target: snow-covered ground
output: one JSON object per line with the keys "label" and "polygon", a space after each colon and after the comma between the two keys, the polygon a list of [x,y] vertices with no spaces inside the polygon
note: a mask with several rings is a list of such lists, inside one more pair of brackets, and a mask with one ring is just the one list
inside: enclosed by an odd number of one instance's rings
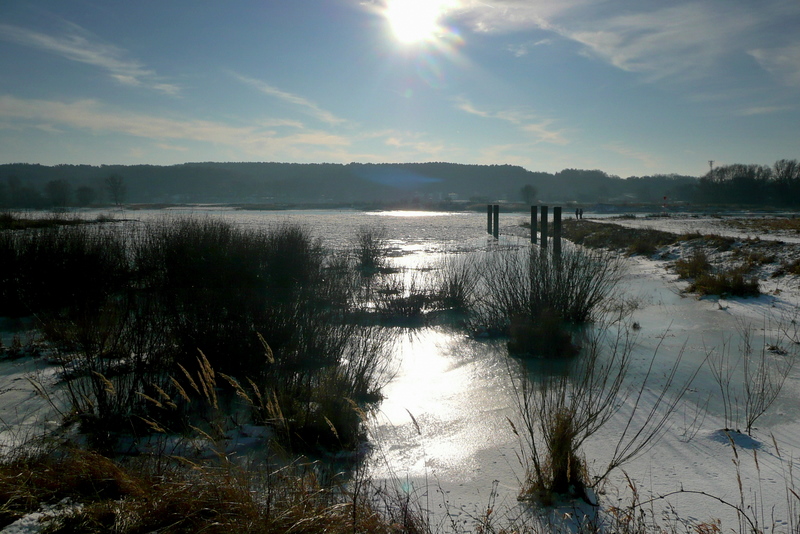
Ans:
{"label": "snow-covered ground", "polygon": [[[679,384],[697,374],[664,431],[651,447],[613,473],[599,497],[603,508],[628,504],[634,486],[645,509],[665,526],[679,522],[710,523],[720,520],[724,530],[743,531],[735,506],[767,531],[786,532],[799,528],[800,481],[794,481],[793,464],[800,451],[800,365],[793,366],[777,400],[755,424],[751,434],[723,431],[724,427],[745,430],[742,420],[745,398],[740,350],[742,330],[749,330],[755,355],[765,354],[766,362],[793,361],[797,353],[800,281],[792,274],[772,279],[766,270],[761,281],[762,295],[756,298],[699,298],[681,293],[685,285],[668,267],[680,251],[673,248],[651,258],[629,258],[629,272],[617,295],[636,305],[631,318],[637,325],[637,341],[628,382],[634,389],[652,362],[654,369],[633,423],[641,423],[663,387],[674,362],[681,358],[674,383]],[[524,473],[517,459],[520,444],[507,421],[517,418],[503,343],[476,341],[448,331],[431,328],[404,337],[398,344],[398,373],[384,391],[387,397],[370,428],[375,447],[371,458],[373,477],[403,482],[446,530],[451,523],[465,529],[491,505],[497,517],[528,513],[515,500]],[[54,410],[35,393],[36,381],[47,383],[53,370],[43,362],[29,357],[0,363],[0,442],[17,441],[56,421]],[[782,240],[785,245],[776,249],[788,259],[796,258],[800,240],[792,235],[759,234],[717,218],[683,217],[603,220],[631,226],[646,226],[678,233],[694,232],[724,234],[742,239]],[[583,446],[590,473],[602,472],[624,432],[635,395],[622,402],[619,413]],[[706,357],[727,358],[724,369],[731,369],[730,399],[727,403]],[[10,334],[6,331],[2,342],[9,344]]]}
{"label": "snow-covered ground", "polygon": [[[641,502],[653,501],[644,509],[664,525],[680,520],[695,525],[720,520],[724,529],[740,530],[736,506],[761,528],[785,533],[798,526],[799,484],[794,480],[793,463],[800,450],[800,364],[792,367],[778,398],[755,423],[750,435],[722,429],[744,429],[745,384],[741,357],[741,332],[750,331],[753,355],[775,365],[794,361],[798,351],[797,323],[800,283],[795,275],[770,278],[770,269],[764,269],[759,298],[698,297],[681,292],[687,285],[669,268],[682,249],[670,246],[652,258],[630,257],[629,271],[616,296],[636,304],[631,319],[639,327],[628,383],[635,392],[651,362],[654,366],[632,427],[642,423],[662,390],[673,365],[680,357],[674,384],[678,386],[697,374],[660,436],[644,452],[614,472],[599,498],[604,507],[629,504],[633,484]],[[403,480],[439,514],[446,513],[464,527],[491,507],[502,526],[500,509],[513,516],[525,513],[516,501],[524,471],[516,457],[521,447],[507,420],[519,420],[510,386],[503,345],[448,337],[447,332],[429,331],[401,343],[403,366],[386,391],[387,398],[375,426],[381,461],[376,471],[381,476]],[[636,395],[622,403],[619,413],[585,444],[583,451],[591,473],[602,473],[626,427]],[[718,218],[620,219],[627,226],[652,226],[677,233],[722,233]],[[731,374],[727,417],[722,392],[707,359],[709,355]],[[797,245],[778,246],[775,262],[797,258]],[[742,239],[738,246],[758,235],[726,226],[725,234]],[[765,234],[762,239],[784,239]]]}

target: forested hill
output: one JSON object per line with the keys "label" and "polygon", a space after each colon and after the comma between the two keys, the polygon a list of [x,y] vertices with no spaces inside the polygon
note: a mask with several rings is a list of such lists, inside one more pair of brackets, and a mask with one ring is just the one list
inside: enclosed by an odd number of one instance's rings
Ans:
{"label": "forested hill", "polygon": [[[652,202],[667,196],[676,201],[688,195],[697,182],[697,178],[672,175],[622,179],[597,170],[565,170],[555,174],[529,171],[519,166],[505,165],[468,165],[447,163],[364,164],[219,163],[208,162],[165,166],[143,165],[62,165],[12,164],[0,165],[0,205],[48,203],[57,204],[51,197],[58,197],[71,205],[84,205],[78,199],[109,202],[108,181],[112,176],[124,184],[124,202],[130,203],[324,203],[433,201],[455,200],[492,201],[527,201],[533,198],[547,201],[610,202],[622,200]],[[526,199],[522,188],[535,195]]]}

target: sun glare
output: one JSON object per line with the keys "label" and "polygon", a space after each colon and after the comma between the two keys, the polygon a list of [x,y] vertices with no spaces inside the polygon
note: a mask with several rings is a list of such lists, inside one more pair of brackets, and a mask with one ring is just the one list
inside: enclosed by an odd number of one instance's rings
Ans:
{"label": "sun glare", "polygon": [[400,42],[408,44],[435,40],[443,30],[438,22],[451,2],[448,0],[389,0],[386,4],[385,15],[395,36]]}

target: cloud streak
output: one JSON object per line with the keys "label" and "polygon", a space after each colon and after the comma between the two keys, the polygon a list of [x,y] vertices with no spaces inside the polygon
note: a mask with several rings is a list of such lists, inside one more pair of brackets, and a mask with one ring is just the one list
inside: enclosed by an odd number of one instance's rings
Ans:
{"label": "cloud streak", "polygon": [[272,97],[299,108],[305,113],[327,124],[334,125],[345,123],[346,121],[321,108],[316,104],[300,96],[283,91],[263,81],[238,74],[233,72],[234,77],[241,82],[251,87],[268,96]]}
{"label": "cloud streak", "polygon": [[558,145],[565,145],[570,142],[564,136],[564,130],[552,130],[551,126],[555,121],[551,119],[542,119],[529,112],[514,110],[504,110],[493,112],[478,109],[466,98],[460,97],[455,100],[456,108],[469,114],[488,119],[500,120],[513,124],[521,130],[533,136],[537,143],[548,143]]}
{"label": "cloud streak", "polygon": [[[749,54],[765,69],[787,85],[800,86],[800,36],[792,29],[800,20],[800,5],[782,0],[766,0],[756,3],[745,0],[680,0],[664,3],[644,0],[640,2],[584,0],[464,0],[449,14],[477,32],[504,34],[534,29],[546,30],[579,44],[585,55],[597,58],[621,70],[643,74],[651,81],[672,77],[687,78],[714,77],[726,70],[726,61],[732,57],[743,59]],[[518,56],[524,55],[530,47],[517,45],[508,48],[510,52]]]}
{"label": "cloud streak", "polygon": [[650,154],[638,151],[627,146],[617,143],[604,145],[603,148],[619,155],[641,162],[645,167],[650,168],[656,167],[657,162],[655,157]]}
{"label": "cloud streak", "polygon": [[74,128],[100,133],[119,133],[144,138],[161,143],[166,140],[179,140],[212,143],[236,147],[247,147],[251,152],[263,149],[286,148],[292,146],[345,146],[351,143],[346,138],[325,132],[306,130],[282,136],[273,130],[255,126],[232,126],[221,122],[201,120],[181,120],[152,115],[110,111],[95,100],[84,100],[68,103],[55,101],[26,99],[6,95],[0,97],[0,121],[13,123],[26,120],[39,128]]}
{"label": "cloud streak", "polygon": [[123,50],[110,44],[99,42],[77,25],[69,24],[67,32],[61,35],[51,35],[22,27],[6,24],[0,24],[0,39],[21,45],[45,51],[69,60],[94,66],[106,71],[112,79],[123,85],[145,88],[172,95],[178,94],[180,90],[177,85],[160,82],[155,72],[147,68],[137,60],[127,58]]}
{"label": "cloud streak", "polygon": [[787,85],[794,87],[800,87],[800,42],[787,46],[769,49],[754,49],[749,52],[752,57],[760,64],[760,66]]}
{"label": "cloud streak", "polygon": [[746,12],[740,12],[734,7],[721,12],[708,2],[690,2],[650,11],[614,16],[590,25],[583,23],[575,24],[579,29],[562,29],[564,35],[585,46],[587,53],[602,59],[620,69],[631,72],[644,73],[653,81],[672,76],[704,76],[710,74],[726,55],[744,52],[734,42],[744,40],[753,35],[753,26],[758,22]]}

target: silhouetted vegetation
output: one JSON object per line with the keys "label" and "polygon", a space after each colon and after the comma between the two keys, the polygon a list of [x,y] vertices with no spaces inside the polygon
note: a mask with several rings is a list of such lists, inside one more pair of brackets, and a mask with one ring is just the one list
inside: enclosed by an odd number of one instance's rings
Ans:
{"label": "silhouetted vegetation", "polygon": [[117,205],[123,203],[231,203],[275,208],[300,203],[307,205],[361,205],[418,207],[423,206],[452,209],[468,209],[471,204],[504,200],[529,204],[536,199],[574,200],[582,203],[621,202],[660,203],[665,195],[672,201],[690,201],[698,179],[689,176],[661,175],[623,179],[598,170],[566,169],[555,174],[529,171],[513,165],[467,165],[438,162],[424,163],[368,164],[218,163],[207,162],[165,166],[143,165],[59,165],[51,167],[27,164],[0,165],[0,207],[27,208],[44,208],[65,204],[64,196],[52,197],[43,193],[48,182],[66,183],[71,188],[66,205],[91,205],[97,201]]}
{"label": "silhouetted vegetation", "polygon": [[697,201],[713,204],[764,205],[787,206],[797,206],[800,201],[800,166],[796,160],[779,160],[773,166],[736,164],[721,166],[713,169],[698,181]]}
{"label": "silhouetted vegetation", "polygon": [[209,202],[246,204],[276,207],[294,204],[337,205],[361,204],[417,206],[429,205],[463,210],[471,204],[505,200],[530,204],[534,199],[568,201],[584,204],[665,204],[686,203],[701,204],[792,207],[800,205],[800,162],[783,158],[772,165],[734,164],[715,167],[702,177],[666,175],[619,177],[597,170],[565,169],[556,173],[533,172],[511,165],[466,165],[440,162],[388,164],[191,163],[169,166],[139,165],[59,165],[51,167],[27,164],[0,164],[0,208],[58,208],[70,206],[90,206],[99,201],[119,205],[123,203],[192,203]]}
{"label": "silhouetted vegetation", "polygon": [[[235,377],[249,388],[253,397],[267,400],[280,415],[287,442],[296,448],[354,447],[360,439],[362,403],[379,398],[385,337],[345,318],[355,303],[356,269],[342,269],[306,231],[297,226],[280,226],[264,231],[246,230],[215,219],[166,219],[139,227],[86,225],[0,232],[0,316],[36,315],[46,340],[54,347],[63,366],[62,375],[71,410],[87,433],[97,436],[120,431],[146,432],[145,418],[180,431],[186,423],[188,397],[176,394],[176,379],[199,372]],[[274,424],[274,414],[265,412],[264,405],[252,406],[252,417]],[[147,399],[164,399],[170,397],[173,409],[163,410],[164,401],[155,406]],[[230,384],[214,382],[214,388],[230,389]],[[183,384],[183,391],[200,390]]]}
{"label": "silhouetted vegetation", "polygon": [[[291,451],[353,449],[364,438],[362,424],[370,402],[379,399],[386,368],[384,331],[360,321],[368,312],[387,320],[422,319],[432,310],[457,310],[469,318],[466,324],[508,336],[511,353],[557,357],[582,354],[568,361],[568,372],[536,374],[515,383],[519,412],[520,460],[526,469],[520,498],[549,505],[566,495],[591,500],[586,490],[599,486],[607,474],[649,447],[662,434],[689,381],[668,398],[678,364],[656,386],[646,373],[624,430],[611,441],[609,464],[594,474],[583,456],[583,446],[619,409],[631,354],[627,327],[620,323],[600,324],[577,345],[572,338],[580,326],[614,314],[607,305],[622,274],[622,262],[612,253],[566,246],[560,255],[523,247],[449,258],[429,271],[395,271],[386,268],[385,230],[361,228],[352,253],[333,256],[302,227],[286,225],[252,231],[214,219],[166,219],[140,226],[31,226],[22,231],[0,231],[0,254],[10,262],[0,266],[1,315],[35,315],[61,366],[61,380],[69,402],[67,416],[76,419],[99,451],[112,450],[116,432],[182,434],[208,443],[222,443],[230,429],[246,421],[268,426]],[[0,466],[0,526],[65,498],[71,508],[47,521],[47,532],[433,532],[410,493],[393,493],[357,476],[325,485],[308,466],[264,464],[266,469],[242,469],[220,449],[212,462],[173,462],[162,452],[124,466],[97,452],[61,448],[2,459]],[[637,240],[604,225],[573,221],[570,231],[587,245],[650,254],[663,245],[692,239],[719,250],[731,250],[734,241],[716,236],[646,233]],[[746,269],[717,273],[699,247],[691,257],[676,262],[676,270],[702,291],[716,283],[722,293],[747,284]],[[747,430],[773,401],[789,368],[772,370],[762,364],[750,374],[763,389],[748,391]],[[593,517],[582,531],[658,531],[658,526],[644,525],[645,513],[632,482],[633,504],[611,508],[609,526]],[[541,527],[499,522],[491,507],[475,519],[477,532],[545,532]],[[647,413],[637,413],[638,398],[657,387],[663,390]],[[739,257],[745,266],[770,261],[766,254]],[[607,358],[605,335],[615,335]],[[452,521],[455,533],[472,528]]]}
{"label": "silhouetted vegetation", "polygon": [[601,311],[601,305],[610,295],[624,271],[619,259],[603,251],[566,247],[558,257],[549,251],[540,254],[538,250],[501,250],[490,253],[476,263],[475,270],[479,280],[469,321],[473,333],[479,335],[501,335],[510,337],[509,350],[516,354],[553,357],[569,356],[578,352],[572,340],[575,327],[594,320]]}

